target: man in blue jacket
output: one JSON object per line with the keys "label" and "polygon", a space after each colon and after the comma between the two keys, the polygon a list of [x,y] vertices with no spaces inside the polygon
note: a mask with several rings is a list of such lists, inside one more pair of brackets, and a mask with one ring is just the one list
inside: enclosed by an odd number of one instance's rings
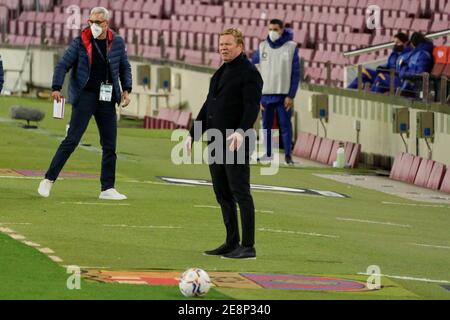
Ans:
{"label": "man in blue jacket", "polygon": [[399,62],[400,66],[399,74],[401,81],[401,95],[415,96],[417,94],[417,90],[416,86],[412,80],[414,76],[420,75],[424,73],[428,73],[432,70],[434,61],[433,58],[433,48],[434,46],[431,40],[427,39],[421,32],[416,32],[412,34],[410,42],[413,50],[407,55],[405,56],[403,60]]}
{"label": "man in blue jacket", "polygon": [[394,40],[395,44],[393,53],[391,56],[396,52],[396,62],[392,65],[388,64],[388,65],[379,66],[377,69],[378,73],[372,84],[371,89],[372,92],[380,93],[384,93],[390,91],[390,73],[383,70],[390,69],[395,69],[396,72],[394,80],[394,86],[395,90],[401,86],[401,80],[399,74],[402,62],[408,55],[411,51],[409,44],[409,39],[407,35],[402,33],[398,33],[395,37],[399,37]]}
{"label": "man in blue jacket", "polygon": [[89,22],[90,27],[83,30],[81,36],[74,39],[55,69],[52,86],[54,99],[59,102],[61,98],[60,91],[63,85],[65,74],[72,68],[69,90],[69,99],[73,106],[69,129],[66,137],[59,146],[47,172],[38,189],[38,193],[44,197],[48,197],[54,182],[68,159],[79,143],[85,131],[92,116],[95,118],[100,136],[100,142],[102,146],[101,191],[99,198],[109,200],[125,200],[126,196],[116,191],[115,187],[117,120],[115,105],[119,103],[124,107],[130,103],[129,94],[132,89],[132,79],[131,68],[127,55],[125,44],[121,37],[108,28],[109,11],[102,7],[97,7],[91,10]]}
{"label": "man in blue jacket", "polygon": [[4,80],[4,74],[2,58],[0,55],[0,94],[3,88]]}
{"label": "man in blue jacket", "polygon": [[284,24],[281,20],[273,19],[269,25],[269,34],[266,40],[261,43],[257,51],[253,54],[252,59],[253,64],[257,65],[263,79],[264,83],[261,102],[264,134],[264,139],[266,146],[266,155],[260,158],[261,161],[266,161],[272,159],[272,141],[271,130],[273,125],[275,110],[279,118],[279,123],[285,155],[285,162],[290,165],[294,164],[291,154],[292,140],[292,127],[291,120],[293,103],[300,81],[300,64],[297,44],[293,40],[293,35],[290,29],[284,28]]}
{"label": "man in blue jacket", "polygon": [[[363,84],[368,83],[371,87],[371,91],[380,93],[388,91],[390,86],[389,74],[388,70],[397,68],[397,63],[401,55],[402,55],[410,51],[407,45],[409,40],[408,36],[404,33],[400,32],[394,36],[394,47],[392,52],[388,58],[388,60],[386,64],[378,66],[376,70],[368,68],[363,68],[362,76],[362,80]],[[358,89],[358,78],[355,78],[348,86],[347,88],[352,89]],[[399,87],[400,80],[396,77],[396,83]]]}

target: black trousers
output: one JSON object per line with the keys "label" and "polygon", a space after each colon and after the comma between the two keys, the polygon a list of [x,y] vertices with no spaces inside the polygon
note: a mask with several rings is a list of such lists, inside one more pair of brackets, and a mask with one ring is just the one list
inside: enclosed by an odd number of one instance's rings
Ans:
{"label": "black trousers", "polygon": [[79,143],[87,127],[92,116],[95,118],[100,136],[100,143],[102,147],[102,158],[101,175],[100,179],[102,192],[110,188],[114,188],[115,180],[116,160],[117,118],[115,108],[115,102],[107,102],[99,101],[99,94],[84,90],[80,96],[79,102],[73,105],[69,129],[66,137],[60,145],[55,154],[45,177],[50,180],[55,181],[59,175],[66,162]]}
{"label": "black trousers", "polygon": [[216,197],[221,209],[226,230],[226,244],[233,245],[239,244],[240,239],[236,203],[239,205],[242,229],[242,246],[250,247],[254,246],[255,236],[255,212],[253,200],[250,191],[250,168],[249,164],[214,164],[209,165],[214,190]]}

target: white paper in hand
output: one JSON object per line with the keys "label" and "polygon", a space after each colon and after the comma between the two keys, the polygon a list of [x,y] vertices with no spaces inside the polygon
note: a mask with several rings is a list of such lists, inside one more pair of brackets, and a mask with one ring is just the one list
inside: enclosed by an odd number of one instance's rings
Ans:
{"label": "white paper in hand", "polygon": [[54,100],[53,113],[53,117],[59,119],[63,119],[64,117],[64,110],[65,100],[63,96],[62,98],[61,96],[59,104],[56,100]]}

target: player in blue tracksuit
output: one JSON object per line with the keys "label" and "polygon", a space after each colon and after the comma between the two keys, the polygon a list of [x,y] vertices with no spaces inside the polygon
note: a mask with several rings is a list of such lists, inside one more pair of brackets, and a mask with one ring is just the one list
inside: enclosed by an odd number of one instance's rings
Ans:
{"label": "player in blue tracksuit", "polygon": [[420,75],[425,72],[428,73],[432,70],[434,61],[433,58],[433,45],[432,41],[428,39],[420,32],[416,32],[411,36],[411,40],[410,42],[413,49],[410,53],[405,56],[403,61],[401,61],[400,66],[399,76],[401,80],[401,90],[402,94],[411,95],[416,95],[416,86],[412,80],[411,82],[411,76]]}
{"label": "player in blue tracksuit", "polygon": [[[390,86],[389,82],[386,82],[385,81],[387,75],[388,77],[389,72],[384,70],[396,69],[397,63],[400,57],[407,51],[409,51],[407,44],[409,40],[407,35],[401,32],[394,35],[394,47],[392,52],[390,55],[386,64],[378,66],[376,70],[371,69],[367,68],[363,68],[362,77],[363,84],[369,83],[371,86],[371,90],[375,92],[383,92],[388,91]],[[355,78],[348,86],[349,89],[358,89],[358,78]],[[380,85],[375,86],[376,82]],[[398,87],[400,82],[398,78]],[[383,85],[387,83],[387,87]],[[384,82],[381,84],[382,80]]]}
{"label": "player in blue tracksuit", "polygon": [[286,163],[290,165],[293,164],[291,153],[292,141],[292,127],[291,120],[293,103],[300,81],[300,64],[297,44],[293,40],[293,35],[291,30],[284,27],[284,23],[280,20],[272,19],[269,25],[269,34],[266,40],[260,44],[258,50],[252,55],[252,62],[257,65],[264,82],[261,103],[264,133],[264,140],[266,144],[266,155],[261,160],[272,159],[272,143],[271,130],[273,125],[275,110],[279,117],[279,125],[283,141]]}

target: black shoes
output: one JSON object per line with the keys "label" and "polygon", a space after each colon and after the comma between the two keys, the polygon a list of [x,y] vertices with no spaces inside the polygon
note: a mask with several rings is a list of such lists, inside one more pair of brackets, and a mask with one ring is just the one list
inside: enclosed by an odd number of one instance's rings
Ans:
{"label": "black shoes", "polygon": [[230,245],[225,243],[226,244],[223,244],[219,247],[215,249],[207,251],[204,251],[203,255],[214,256],[218,256],[222,255],[227,254],[234,251],[235,249],[239,247],[239,245],[238,244],[234,245]]}
{"label": "black shoes", "polygon": [[233,251],[229,253],[222,256],[222,258],[229,259],[256,259],[256,251],[254,247],[247,247],[239,246]]}
{"label": "black shoes", "polygon": [[286,155],[285,157],[285,161],[287,165],[293,165],[295,164],[293,160],[292,161],[292,156],[290,155]]}
{"label": "black shoes", "polygon": [[262,157],[258,158],[257,157],[257,162],[264,163],[262,164],[267,163],[268,163],[272,161],[273,160],[273,156],[269,156],[266,154],[265,153]]}

